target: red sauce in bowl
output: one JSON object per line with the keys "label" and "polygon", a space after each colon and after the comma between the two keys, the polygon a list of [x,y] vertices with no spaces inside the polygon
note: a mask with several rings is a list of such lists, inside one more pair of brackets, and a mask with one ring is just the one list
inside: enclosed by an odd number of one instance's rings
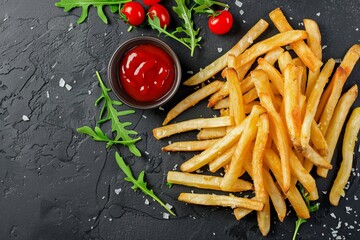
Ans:
{"label": "red sauce in bowl", "polygon": [[174,63],[168,53],[159,47],[151,44],[140,44],[126,52],[120,63],[120,83],[127,94],[136,100],[142,102],[149,102],[154,101],[162,97],[169,91],[173,84],[175,76],[175,68]]}

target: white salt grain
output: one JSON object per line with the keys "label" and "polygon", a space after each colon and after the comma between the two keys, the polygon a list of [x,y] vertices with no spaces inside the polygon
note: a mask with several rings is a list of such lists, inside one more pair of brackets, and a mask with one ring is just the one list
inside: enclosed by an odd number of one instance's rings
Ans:
{"label": "white salt grain", "polygon": [[46,91],[46,94],[47,98],[51,98],[50,97],[49,91]]}
{"label": "white salt grain", "polygon": [[319,12],[315,14],[318,16],[320,16],[321,13]]}
{"label": "white salt grain", "polygon": [[30,120],[28,117],[29,116],[23,115],[22,118],[23,121],[26,122]]}
{"label": "white salt grain", "polygon": [[220,54],[223,50],[223,48],[217,48],[217,50]]}
{"label": "white salt grain", "polygon": [[62,87],[66,86],[65,85],[65,80],[62,78],[60,78],[59,82],[59,86]]}
{"label": "white salt grain", "polygon": [[169,219],[170,215],[169,213],[163,213],[163,218],[165,219]]}
{"label": "white salt grain", "polygon": [[240,9],[243,5],[243,3],[241,1],[237,0],[235,1],[235,5],[239,7]]}
{"label": "white salt grain", "polygon": [[242,9],[239,11],[240,15],[243,15],[244,13],[244,11]]}
{"label": "white salt grain", "polygon": [[323,45],[322,48],[323,51],[326,47],[327,49],[327,45]]}
{"label": "white salt grain", "polygon": [[330,216],[334,218],[335,219],[336,219],[336,215],[333,213],[331,213]]}
{"label": "white salt grain", "polygon": [[172,209],[174,207],[168,203],[166,203],[166,207],[169,209]]}
{"label": "white salt grain", "polygon": [[145,199],[145,203],[144,201],[145,205],[149,205],[149,203],[150,203],[148,199]]}
{"label": "white salt grain", "polygon": [[72,88],[72,86],[68,84],[66,84],[65,87],[69,92]]}
{"label": "white salt grain", "polygon": [[122,190],[121,188],[120,188],[116,189],[115,188],[115,192],[118,196],[119,194]]}

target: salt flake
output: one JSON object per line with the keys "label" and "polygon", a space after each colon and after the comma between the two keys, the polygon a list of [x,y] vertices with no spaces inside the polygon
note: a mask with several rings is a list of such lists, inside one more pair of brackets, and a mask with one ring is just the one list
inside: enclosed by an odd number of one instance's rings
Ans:
{"label": "salt flake", "polygon": [[72,86],[68,84],[66,84],[65,87],[69,92],[72,88]]}
{"label": "salt flake", "polygon": [[30,120],[28,117],[29,116],[23,115],[22,118],[23,121],[26,122]]}
{"label": "salt flake", "polygon": [[65,80],[62,78],[60,78],[59,82],[59,86],[62,87],[66,86],[65,85]]}

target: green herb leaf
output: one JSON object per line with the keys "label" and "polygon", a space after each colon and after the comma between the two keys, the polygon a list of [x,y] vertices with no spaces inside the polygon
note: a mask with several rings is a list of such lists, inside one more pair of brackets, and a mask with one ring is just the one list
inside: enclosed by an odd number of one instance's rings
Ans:
{"label": "green herb leaf", "polygon": [[173,184],[174,183],[167,182],[166,184],[170,190],[171,187],[172,189]]}
{"label": "green herb leaf", "polygon": [[124,173],[127,176],[123,179],[129,182],[133,183],[132,189],[135,191],[139,189],[145,194],[151,197],[156,201],[170,213],[171,215],[176,216],[174,212],[169,209],[164,202],[157,197],[153,191],[147,187],[147,184],[144,179],[145,175],[144,171],[141,171],[137,180],[133,175],[131,169],[124,161],[122,157],[120,156],[118,152],[116,152],[115,155],[116,161],[118,164],[120,168]]}
{"label": "green herb leaf", "polygon": [[[299,185],[299,189],[303,197],[308,208],[310,213],[318,210],[319,208],[319,204],[317,203],[314,205],[312,205],[310,204],[309,193],[305,191],[305,189],[301,184],[297,184]],[[295,240],[301,224],[305,223],[306,221],[305,219],[301,218],[298,217],[298,219],[296,222],[295,228],[292,240]]]}
{"label": "green herb leaf", "polygon": [[193,8],[194,12],[199,14],[204,13],[205,13],[213,15],[215,14],[215,11],[210,7],[213,7],[215,5],[220,6],[227,9],[229,8],[229,6],[228,4],[216,1],[208,0],[194,0],[195,4],[195,5]]}
{"label": "green herb leaf", "polygon": [[[132,130],[125,129],[133,123],[129,122],[122,122],[119,120],[119,116],[123,116],[125,115],[132,114],[136,111],[131,110],[117,111],[114,106],[122,105],[119,101],[115,101],[111,99],[108,93],[112,90],[104,85],[104,84],[98,71],[96,71],[96,75],[98,79],[102,92],[101,96],[97,100],[95,104],[98,105],[103,100],[103,105],[100,114],[98,124],[99,125],[110,120],[111,120],[111,128],[112,132],[117,133],[113,141],[114,142],[121,140],[126,142],[134,140],[129,136],[137,134],[137,131]],[[135,145],[134,142],[126,144],[130,151],[136,156],[141,156],[140,152]],[[108,147],[112,145],[111,141],[109,144]]]}
{"label": "green herb leaf", "polygon": [[199,29],[195,30],[194,28],[194,24],[192,20],[192,11],[186,5],[185,0],[175,0],[177,6],[173,6],[173,10],[179,17],[183,22],[183,23],[182,27],[178,27],[175,32],[178,33],[184,33],[187,37],[180,38],[184,41],[184,42],[190,45],[191,56],[193,56],[195,48],[198,46],[200,47],[199,42],[200,42],[202,38],[197,36],[199,32]]}
{"label": "green herb leaf", "polygon": [[82,12],[77,22],[79,24],[80,24],[85,21],[88,16],[88,10],[90,6],[93,6],[97,8],[97,14],[106,25],[108,22],[108,20],[103,10],[104,5],[105,6],[110,6],[110,10],[114,13],[119,10],[119,5],[128,2],[132,0],[59,0],[61,1],[55,3],[55,7],[56,6],[60,8],[64,8],[64,11],[67,12],[73,9],[74,8],[78,8],[78,7],[82,8]]}

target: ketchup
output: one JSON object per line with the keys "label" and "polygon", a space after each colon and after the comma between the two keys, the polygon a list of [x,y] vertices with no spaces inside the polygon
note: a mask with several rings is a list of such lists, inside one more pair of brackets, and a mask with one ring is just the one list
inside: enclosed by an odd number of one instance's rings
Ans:
{"label": "ketchup", "polygon": [[120,82],[125,92],[130,96],[140,102],[150,102],[161,98],[170,89],[173,84],[175,76],[175,69],[174,64],[170,56],[163,49],[151,44],[140,44],[126,52],[120,63]]}

